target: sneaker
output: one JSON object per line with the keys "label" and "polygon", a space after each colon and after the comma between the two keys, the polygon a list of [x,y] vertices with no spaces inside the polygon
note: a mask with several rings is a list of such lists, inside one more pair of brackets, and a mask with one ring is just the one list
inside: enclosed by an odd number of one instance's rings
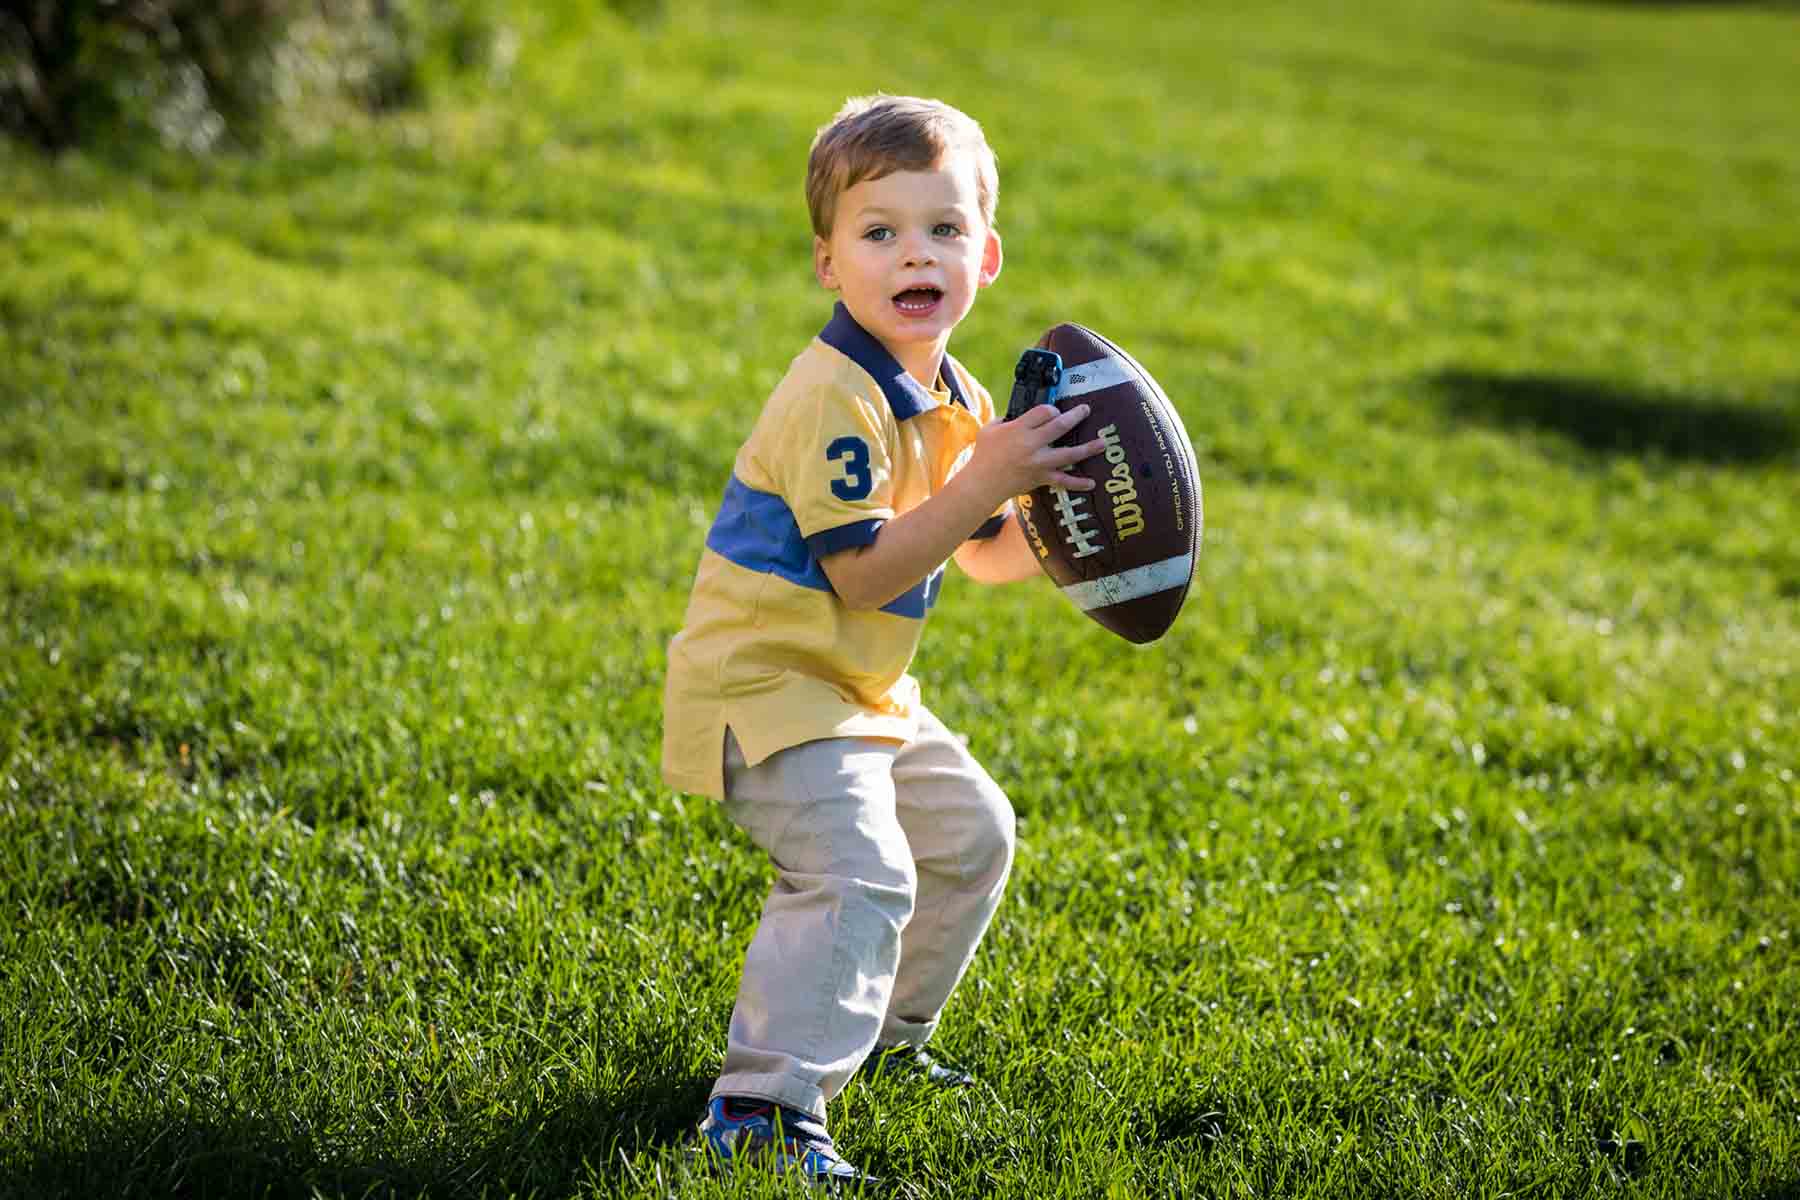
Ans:
{"label": "sneaker", "polygon": [[699,1128],[700,1150],[716,1164],[730,1168],[744,1162],[781,1171],[796,1171],[809,1183],[824,1184],[833,1189],[868,1189],[872,1195],[883,1182],[859,1171],[840,1157],[822,1121],[806,1113],[762,1099],[722,1095],[711,1099]]}
{"label": "sneaker", "polygon": [[940,1087],[953,1088],[973,1086],[975,1079],[971,1073],[937,1059],[922,1047],[902,1043],[888,1046],[878,1045],[858,1069],[858,1074],[867,1080],[892,1079],[921,1082]]}

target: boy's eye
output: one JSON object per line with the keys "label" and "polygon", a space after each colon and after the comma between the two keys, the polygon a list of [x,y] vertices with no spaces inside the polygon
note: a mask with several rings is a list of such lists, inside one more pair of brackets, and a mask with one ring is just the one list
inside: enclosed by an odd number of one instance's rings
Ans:
{"label": "boy's eye", "polygon": [[874,226],[865,232],[864,237],[868,240],[880,242],[893,238],[893,232],[890,228],[883,226]]}
{"label": "boy's eye", "polygon": [[960,235],[961,227],[951,222],[940,222],[932,228],[933,236],[944,237],[950,237]]}

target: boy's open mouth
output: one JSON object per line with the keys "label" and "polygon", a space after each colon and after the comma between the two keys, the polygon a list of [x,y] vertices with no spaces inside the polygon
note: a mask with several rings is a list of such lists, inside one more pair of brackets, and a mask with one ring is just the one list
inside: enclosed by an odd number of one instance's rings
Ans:
{"label": "boy's open mouth", "polygon": [[928,312],[941,300],[943,294],[940,288],[913,288],[901,291],[893,297],[893,302],[902,313],[917,314]]}

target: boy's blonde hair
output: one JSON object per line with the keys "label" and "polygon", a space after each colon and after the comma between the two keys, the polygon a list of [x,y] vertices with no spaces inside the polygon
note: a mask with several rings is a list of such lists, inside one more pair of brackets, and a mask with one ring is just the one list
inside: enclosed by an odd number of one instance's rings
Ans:
{"label": "boy's blonde hair", "polygon": [[838,198],[857,183],[883,177],[895,171],[932,170],[949,152],[968,151],[975,161],[979,205],[984,222],[991,228],[997,203],[998,181],[996,160],[979,124],[960,110],[936,100],[878,94],[848,99],[830,123],[820,129],[812,144],[806,179],[806,194],[814,233],[821,238],[830,238]]}

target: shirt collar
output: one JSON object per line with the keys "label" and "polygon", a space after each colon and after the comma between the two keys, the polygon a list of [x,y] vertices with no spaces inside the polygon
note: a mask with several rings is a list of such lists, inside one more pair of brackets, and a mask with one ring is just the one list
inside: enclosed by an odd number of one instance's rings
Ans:
{"label": "shirt collar", "polygon": [[[910,376],[885,347],[855,321],[844,304],[838,301],[830,320],[818,336],[822,341],[845,355],[876,380],[897,419],[906,420],[940,405],[931,392]],[[946,353],[940,369],[940,379],[950,392],[952,402],[972,411],[958,381],[955,361]]]}

